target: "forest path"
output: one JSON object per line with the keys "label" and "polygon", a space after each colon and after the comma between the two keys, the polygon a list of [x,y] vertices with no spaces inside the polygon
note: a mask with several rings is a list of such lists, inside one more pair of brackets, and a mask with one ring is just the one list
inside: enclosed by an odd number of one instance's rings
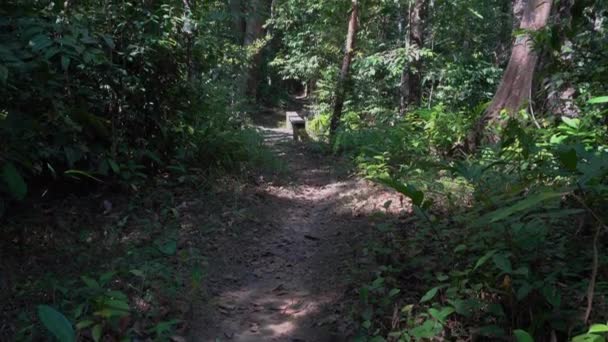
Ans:
{"label": "forest path", "polygon": [[370,221],[362,214],[369,203],[366,199],[375,198],[374,206],[383,205],[386,195],[377,196],[377,190],[367,182],[348,176],[338,160],[312,151],[307,144],[293,142],[290,130],[260,127],[266,142],[286,164],[287,171],[278,179],[260,181],[255,190],[256,204],[249,210],[254,217],[248,225],[240,228],[243,232],[240,239],[225,241],[219,251],[211,257],[209,294],[194,323],[193,341],[346,341],[352,330],[352,322],[348,321],[348,302],[344,297],[352,297],[350,276],[356,268],[367,262],[358,252],[370,229]]}

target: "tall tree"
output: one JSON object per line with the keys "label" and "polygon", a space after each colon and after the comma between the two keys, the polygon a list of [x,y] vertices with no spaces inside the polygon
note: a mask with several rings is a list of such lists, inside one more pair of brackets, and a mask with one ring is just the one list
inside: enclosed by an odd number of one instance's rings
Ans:
{"label": "tall tree", "polygon": [[[500,121],[500,114],[504,109],[511,115],[521,109],[531,99],[534,72],[538,61],[538,53],[534,48],[531,34],[546,27],[551,12],[552,0],[527,0],[524,5],[524,9],[519,29],[522,33],[517,36],[514,42],[510,59],[499,86],[489,107],[475,127],[469,140],[469,146],[473,149],[482,137],[486,127]],[[497,136],[491,134],[487,137],[489,141],[496,142]],[[517,19],[517,7],[514,6],[515,18]],[[514,1],[515,5],[519,2]]]}
{"label": "tall tree", "polygon": [[[248,47],[253,45],[258,39],[262,38],[264,32],[263,27],[270,13],[271,2],[268,0],[250,0],[248,3],[247,11],[245,19],[245,25],[244,46]],[[257,94],[257,89],[259,81],[260,69],[262,58],[261,49],[257,49],[253,54],[247,74],[246,89],[246,93],[250,99],[255,101]]]}
{"label": "tall tree", "polygon": [[330,126],[330,137],[334,137],[340,122],[342,111],[348,86],[350,65],[353,57],[356,43],[356,37],[358,29],[358,17],[359,7],[358,0],[352,0],[352,4],[346,39],[345,52],[335,92],[335,96]]}
{"label": "tall tree", "polygon": [[408,7],[409,29],[406,35],[406,44],[409,57],[413,55],[411,62],[407,63],[402,72],[400,86],[400,114],[403,115],[408,104],[419,104],[421,97],[421,65],[420,52],[423,46],[424,20],[426,13],[427,0],[414,0],[413,4]]}
{"label": "tall tree", "polygon": [[241,0],[230,0],[229,5],[232,22],[232,31],[235,39],[238,44],[243,43],[244,39],[245,24]]}

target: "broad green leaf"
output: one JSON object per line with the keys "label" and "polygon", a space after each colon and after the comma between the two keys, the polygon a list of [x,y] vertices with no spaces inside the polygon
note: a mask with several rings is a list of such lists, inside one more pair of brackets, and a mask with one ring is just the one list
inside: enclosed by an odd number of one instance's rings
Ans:
{"label": "broad green leaf", "polygon": [[516,337],[516,341],[519,342],[534,342],[534,340],[532,336],[530,334],[523,330],[519,329],[513,331],[514,336]]}
{"label": "broad green leaf", "polygon": [[564,116],[561,119],[566,125],[572,128],[577,129],[580,127],[580,120],[576,118],[571,118]]}
{"label": "broad green leaf", "polygon": [[408,184],[405,184],[395,180],[388,177],[379,177],[377,181],[392,188],[411,199],[413,204],[416,206],[421,206],[424,201],[424,194],[422,191],[418,190],[413,186]]}
{"label": "broad green leaf", "polygon": [[2,171],[2,178],[6,185],[11,196],[18,200],[23,200],[27,193],[27,185],[25,181],[17,169],[13,164],[9,162],[3,166]]}
{"label": "broad green leaf", "polygon": [[489,218],[492,223],[505,219],[514,214],[528,209],[533,207],[542,202],[547,200],[560,197],[564,195],[564,192],[559,192],[547,191],[528,196],[527,198],[523,199],[508,207],[504,208],[486,214],[479,220],[486,220]]}
{"label": "broad green leaf", "polygon": [[120,172],[120,168],[118,164],[112,159],[108,159],[107,161],[114,173],[119,174]]}
{"label": "broad green leaf", "polygon": [[400,293],[400,289],[394,288],[389,292],[388,296],[391,297],[393,297]]}
{"label": "broad green leaf", "polygon": [[608,325],[604,324],[594,324],[589,328],[588,333],[607,333],[608,331]]}
{"label": "broad green leaf", "polygon": [[177,247],[177,242],[175,241],[169,241],[159,246],[159,250],[164,254],[167,255],[172,255],[176,253]]}
{"label": "broad green leaf", "polygon": [[528,295],[532,290],[533,289],[529,283],[525,282],[518,288],[516,295],[516,297],[518,301],[522,300],[526,297],[528,296]]}
{"label": "broad green leaf", "polygon": [[541,290],[541,292],[543,296],[547,301],[550,304],[555,308],[556,308],[560,307],[561,303],[561,296],[559,292],[556,287],[550,286],[544,286]]}
{"label": "broad green leaf", "polygon": [[456,311],[453,307],[445,307],[440,310],[438,310],[434,308],[430,308],[429,310],[429,314],[440,322],[443,323],[449,315],[450,315]]}
{"label": "broad green leaf", "polygon": [[53,44],[53,41],[45,34],[39,34],[31,39],[29,42],[29,45],[34,52],[38,52],[46,48],[47,48]]}
{"label": "broad green leaf", "polygon": [[119,300],[109,300],[104,303],[106,307],[113,309],[125,311],[129,311],[130,309],[129,305],[127,302]]}
{"label": "broad green leaf", "polygon": [[429,339],[437,335],[443,330],[443,326],[435,320],[426,320],[423,324],[412,329],[411,333],[415,338],[420,339]]}
{"label": "broad green leaf", "polygon": [[65,316],[58,311],[51,307],[46,305],[39,305],[37,309],[39,319],[48,331],[52,333],[58,340],[60,342],[73,342],[76,340],[74,330],[71,324]]}
{"label": "broad green leaf", "polygon": [[90,320],[83,320],[85,321],[81,321],[76,324],[76,328],[77,330],[81,330],[89,327],[93,325],[94,323],[94,321]]}
{"label": "broad green leaf", "polygon": [[492,337],[494,338],[504,336],[506,335],[504,330],[502,327],[495,325],[488,325],[480,327],[478,331],[480,335],[488,337]]}
{"label": "broad green leaf", "polygon": [[489,251],[477,261],[475,265],[473,270],[475,270],[487,262],[497,251],[496,250],[492,250],[490,251]]}
{"label": "broad green leaf", "polygon": [[438,286],[433,288],[426,293],[421,299],[420,301],[421,303],[426,302],[430,300],[435,297],[435,296],[439,290],[446,287],[446,285],[441,285],[443,286]]}
{"label": "broad green leaf", "polygon": [[89,277],[85,276],[81,276],[81,280],[85,283],[86,286],[92,289],[100,289],[101,287],[97,281]]}
{"label": "broad green leaf", "polygon": [[511,263],[509,259],[505,254],[501,253],[499,254],[495,254],[492,259],[497,268],[506,273],[512,273],[512,267]]}
{"label": "broad green leaf", "polygon": [[560,161],[568,170],[572,171],[576,171],[577,167],[578,159],[576,150],[573,148],[570,149],[558,152],[558,156]]}
{"label": "broad green leaf", "polygon": [[93,340],[96,342],[100,341],[102,336],[102,332],[103,328],[101,324],[97,324],[92,328],[91,333]]}
{"label": "broad green leaf", "polygon": [[572,342],[605,342],[605,340],[603,336],[593,334],[585,333],[587,334],[578,335],[572,338]]}
{"label": "broad green leaf", "polygon": [[595,104],[608,103],[608,96],[600,96],[602,97],[597,97],[593,98],[588,101],[589,104]]}

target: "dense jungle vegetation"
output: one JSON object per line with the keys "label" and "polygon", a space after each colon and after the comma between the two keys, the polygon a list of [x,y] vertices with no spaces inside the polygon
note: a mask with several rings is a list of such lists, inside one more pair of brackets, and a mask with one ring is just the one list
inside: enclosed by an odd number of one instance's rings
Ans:
{"label": "dense jungle vegetation", "polygon": [[[206,279],[207,260],[191,236],[181,235],[182,194],[198,198],[203,212],[219,212],[218,205],[239,196],[237,185],[228,199],[214,189],[259,181],[261,173],[281,173],[281,157],[270,150],[254,123],[262,110],[282,111],[297,102],[311,140],[302,142],[321,158],[341,157],[350,161],[356,175],[396,191],[410,204],[400,218],[380,210],[382,220],[363,252],[375,260],[363,280],[356,279],[347,319],[355,323],[345,341],[478,341],[488,340],[545,341],[604,341],[608,336],[608,17],[608,3],[601,0],[111,0],[3,0],[0,9],[0,340],[116,341],[181,340],[188,335],[190,315]],[[214,223],[205,221],[196,236],[205,236]],[[239,214],[221,214],[220,222]]]}

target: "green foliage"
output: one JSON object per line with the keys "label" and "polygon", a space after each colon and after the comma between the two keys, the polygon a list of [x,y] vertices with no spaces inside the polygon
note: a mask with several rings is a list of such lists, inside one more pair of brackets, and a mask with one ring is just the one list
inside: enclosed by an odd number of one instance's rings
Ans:
{"label": "green foliage", "polygon": [[[569,329],[579,329],[582,322],[577,320],[578,298],[587,290],[589,266],[592,258],[592,248],[580,248],[594,244],[591,233],[607,219],[601,205],[608,199],[608,153],[587,130],[580,130],[580,121],[564,118],[563,123],[547,132],[534,132],[513,121],[504,130],[501,145],[484,151],[480,156],[465,161],[444,159],[439,146],[434,148],[433,139],[423,142],[431,148],[415,156],[413,148],[408,151],[417,161],[399,165],[386,158],[368,160],[382,165],[387,173],[378,180],[409,198],[414,206],[417,232],[402,245],[389,245],[390,254],[403,253],[406,263],[392,263],[391,279],[399,280],[400,272],[408,273],[411,268],[422,267],[424,283],[439,280],[439,284],[422,292],[419,303],[401,315],[403,323],[393,334],[406,340],[428,338],[441,334],[458,338],[462,332],[460,326],[474,326],[485,336],[496,338],[507,334],[511,329],[524,328],[513,332],[518,340],[532,341],[531,336],[545,336],[547,331],[555,331],[566,338]],[[456,314],[458,324],[453,322],[448,329],[439,318],[442,311]],[[454,200],[461,188],[457,184],[464,181],[473,190],[460,202]],[[362,164],[364,173],[377,177],[370,165]],[[419,254],[421,250],[434,250],[431,256]],[[601,296],[606,295],[606,286],[598,285],[601,290]],[[564,139],[557,141],[553,134],[563,134]],[[364,147],[360,155],[368,153]]]}
{"label": "green foliage", "polygon": [[38,308],[38,316],[40,320],[48,331],[52,333],[56,337],[58,341],[63,342],[71,342],[76,341],[75,334],[71,323],[67,319],[64,315],[59,312],[51,307],[46,305],[39,305]]}
{"label": "green foliage", "polygon": [[[116,181],[127,185],[144,183],[150,174],[162,169],[197,162],[208,166],[221,164],[230,167],[247,159],[246,155],[260,144],[251,145],[251,132],[240,136],[243,123],[235,97],[239,88],[233,76],[241,70],[247,55],[243,47],[231,41],[227,6],[221,2],[207,2],[187,11],[182,1],[166,1],[143,5],[122,1],[105,2],[103,8],[91,2],[69,4],[10,1],[0,11],[0,82],[0,139],[4,142],[0,148],[2,175],[0,192],[20,201],[26,197],[29,183],[37,185],[30,192],[55,181],[64,181],[68,179]],[[217,150],[234,145],[224,154]]]}

